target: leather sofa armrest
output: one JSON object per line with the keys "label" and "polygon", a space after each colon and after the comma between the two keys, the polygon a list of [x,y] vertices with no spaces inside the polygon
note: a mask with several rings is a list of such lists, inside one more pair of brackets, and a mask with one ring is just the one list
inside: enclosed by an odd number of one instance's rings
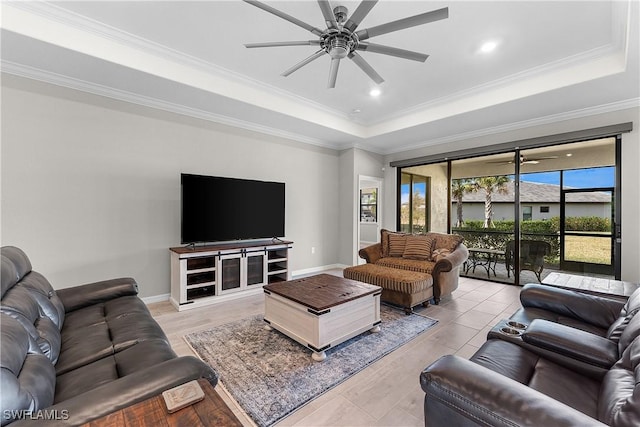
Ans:
{"label": "leather sofa armrest", "polygon": [[546,285],[532,284],[527,284],[523,288],[520,294],[520,299],[523,307],[529,307],[543,309],[588,323],[597,326],[606,330],[619,316],[624,305],[621,301],[554,287]]}
{"label": "leather sofa armrest", "polygon": [[365,259],[367,263],[373,264],[382,257],[381,246],[380,242],[375,244],[361,249],[358,253],[361,258]]}
{"label": "leather sofa armrest", "polygon": [[66,312],[68,312],[88,306],[120,297],[132,295],[137,295],[138,289],[135,279],[131,278],[117,278],[62,289],[56,291],[64,306]]}
{"label": "leather sofa armrest", "polygon": [[534,319],[521,337],[528,344],[565,355],[583,362],[608,369],[619,359],[617,344],[603,337],[571,327],[542,319]]}
{"label": "leather sofa armrest", "polygon": [[217,373],[207,365],[193,356],[185,356],[166,361],[162,363],[128,375],[67,400],[58,403],[45,409],[51,414],[57,414],[59,418],[67,418],[54,420],[36,420],[26,419],[17,421],[11,425],[17,427],[25,425],[50,426],[77,426],[158,395],[166,390],[196,379],[206,378],[214,387],[217,383]]}
{"label": "leather sofa armrest", "polygon": [[441,358],[425,369],[420,376],[421,387],[426,393],[424,405],[425,413],[425,424],[431,426],[474,425],[509,426],[606,426],[597,420],[588,416],[577,410],[496,372],[455,355],[449,355]]}

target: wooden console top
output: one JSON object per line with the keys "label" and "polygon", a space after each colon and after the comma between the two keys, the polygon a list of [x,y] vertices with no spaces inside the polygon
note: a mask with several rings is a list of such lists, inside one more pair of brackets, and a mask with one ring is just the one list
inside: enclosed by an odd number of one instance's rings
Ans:
{"label": "wooden console top", "polygon": [[262,287],[267,292],[271,292],[310,308],[319,312],[355,299],[381,291],[381,287],[364,283],[349,279],[327,274],[322,274],[298,279],[284,282],[273,283]]}
{"label": "wooden console top", "polygon": [[228,242],[219,244],[215,244],[199,246],[183,246],[170,248],[171,251],[180,254],[186,254],[202,252],[206,252],[226,250],[260,247],[262,246],[267,247],[271,246],[292,245],[292,241],[277,240],[267,239],[269,240],[250,241]]}

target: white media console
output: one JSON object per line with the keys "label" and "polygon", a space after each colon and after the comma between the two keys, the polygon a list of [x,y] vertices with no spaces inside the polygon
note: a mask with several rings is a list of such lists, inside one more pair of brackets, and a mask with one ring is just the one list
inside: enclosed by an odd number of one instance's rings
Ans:
{"label": "white media console", "polygon": [[180,311],[225,301],[255,293],[262,293],[262,285],[290,280],[291,276],[289,261],[289,252],[294,242],[268,239],[263,241],[235,242],[202,246],[170,248],[171,256],[171,293],[170,302]]}

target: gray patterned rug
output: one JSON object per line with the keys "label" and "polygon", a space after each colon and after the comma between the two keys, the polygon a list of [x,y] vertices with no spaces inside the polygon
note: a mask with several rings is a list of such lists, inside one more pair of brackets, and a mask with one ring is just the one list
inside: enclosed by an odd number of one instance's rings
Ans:
{"label": "gray patterned rug", "polygon": [[327,359],[323,362],[312,361],[310,350],[276,331],[268,331],[264,329],[263,315],[259,315],[220,326],[213,329],[189,334],[184,337],[187,342],[202,359],[219,372],[222,384],[259,427],[270,426],[311,400],[317,397],[433,326],[438,321],[417,314],[405,315],[403,311],[381,305],[381,331],[377,333],[366,332],[326,351]]}

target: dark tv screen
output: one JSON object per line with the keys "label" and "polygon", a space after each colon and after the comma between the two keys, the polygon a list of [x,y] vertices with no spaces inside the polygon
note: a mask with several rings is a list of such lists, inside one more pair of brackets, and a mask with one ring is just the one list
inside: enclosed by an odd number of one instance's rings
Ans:
{"label": "dark tv screen", "polygon": [[257,239],[264,238],[285,237],[285,184],[282,183],[188,174],[181,174],[181,242],[185,244],[190,243]]}

